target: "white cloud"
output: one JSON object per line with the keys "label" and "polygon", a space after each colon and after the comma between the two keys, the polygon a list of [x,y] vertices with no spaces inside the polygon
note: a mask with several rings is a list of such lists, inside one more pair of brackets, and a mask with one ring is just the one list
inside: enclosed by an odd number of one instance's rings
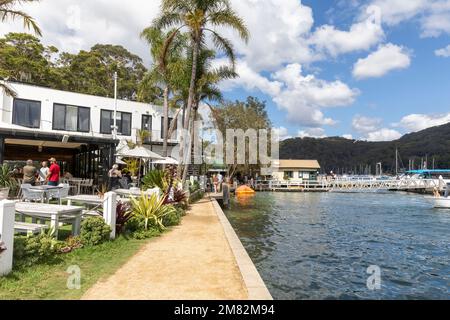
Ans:
{"label": "white cloud", "polygon": [[[122,0],[98,0],[94,1],[62,0],[54,1],[46,0],[25,5],[21,8],[34,17],[43,31],[43,42],[56,46],[63,51],[76,52],[82,49],[88,49],[95,44],[100,43],[122,44],[131,51],[139,55],[147,61],[150,61],[147,45],[140,39],[139,34],[152,20],[159,12],[159,1],[136,0],[127,2],[125,6]],[[25,29],[18,19],[16,23],[0,23],[0,35],[12,31],[21,32]]]}
{"label": "white cloud", "polygon": [[325,130],[322,128],[309,128],[307,129],[298,131],[297,136],[301,138],[309,137],[314,138],[324,138],[326,137]]}
{"label": "white cloud", "polygon": [[273,128],[272,131],[278,136],[280,141],[285,140],[293,137],[291,136],[290,136],[287,128],[283,127],[279,127],[277,128]]}
{"label": "white cloud", "polygon": [[411,114],[406,116],[401,119],[399,123],[393,125],[397,127],[402,127],[411,132],[415,132],[418,131],[423,130],[430,127],[443,125],[450,122],[450,113],[445,114],[436,115],[422,114]]}
{"label": "white cloud", "polygon": [[356,62],[353,68],[353,76],[358,79],[362,79],[374,77],[380,77],[394,70],[404,69],[410,66],[411,62],[409,54],[405,48],[390,43],[380,46],[376,52],[372,53],[367,58],[360,59]]}
{"label": "white cloud", "polygon": [[436,50],[435,53],[436,56],[445,57],[450,57],[450,45],[449,45],[444,48]]}
{"label": "white cloud", "polygon": [[395,130],[386,128],[383,128],[376,131],[370,132],[369,132],[364,139],[364,140],[376,142],[377,141],[390,141],[399,139],[402,135],[401,133]]}
{"label": "white cloud", "polygon": [[427,0],[376,0],[371,3],[380,9],[381,18],[382,22],[391,25],[395,25],[405,20],[411,19],[417,15],[424,10],[427,6]]}
{"label": "white cloud", "polygon": [[322,109],[351,105],[359,94],[358,90],[349,88],[346,84],[340,81],[328,81],[316,78],[314,75],[303,75],[302,67],[298,64],[291,64],[280,70],[272,74],[270,79],[264,77],[250,68],[246,62],[240,61],[237,64],[237,71],[240,77],[223,83],[222,88],[229,90],[236,87],[243,87],[249,90],[258,90],[270,96],[280,109],[287,112],[287,120],[300,125],[311,127],[316,127],[324,125],[331,125],[335,123],[333,119],[325,117]]}
{"label": "white cloud", "polygon": [[353,140],[353,135],[349,134],[345,134],[343,135],[342,136],[342,137],[349,140]]}
{"label": "white cloud", "polygon": [[355,115],[352,120],[352,125],[353,129],[359,133],[366,133],[375,131],[379,129],[382,123],[382,119],[378,118],[373,118],[360,115]]}
{"label": "white cloud", "polygon": [[371,15],[364,20],[353,24],[348,31],[337,30],[334,26],[326,25],[319,27],[312,35],[310,41],[319,51],[325,52],[333,56],[354,51],[368,50],[373,46],[381,42],[384,38],[384,32],[380,24]]}

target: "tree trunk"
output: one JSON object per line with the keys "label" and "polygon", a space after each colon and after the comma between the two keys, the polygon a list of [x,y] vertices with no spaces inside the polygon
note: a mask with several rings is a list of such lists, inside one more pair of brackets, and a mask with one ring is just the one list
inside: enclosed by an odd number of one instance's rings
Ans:
{"label": "tree trunk", "polygon": [[[193,50],[193,56],[191,77],[190,84],[188,101],[186,113],[184,121],[184,129],[189,132],[190,126],[191,120],[190,122],[192,108],[194,99],[196,82],[197,70],[198,58],[200,43],[200,39],[201,39],[200,35],[195,35],[193,38],[194,43]],[[186,163],[184,166],[184,170],[183,174],[182,185],[184,186],[186,180],[188,167],[190,165]],[[188,158],[185,156],[185,152],[190,152],[190,150],[184,150],[184,140],[183,142],[181,155],[181,159]],[[191,141],[192,143],[192,136]]]}
{"label": "tree trunk", "polygon": [[[197,98],[193,104],[193,111],[194,111],[190,127],[190,131],[191,139],[189,147],[190,153],[190,157],[192,161],[192,154],[191,156],[194,139],[195,136],[194,133],[195,120],[196,122],[198,111],[198,103]],[[187,170],[184,170],[183,173],[183,177],[182,181],[185,181],[187,177]]]}
{"label": "tree trunk", "polygon": [[167,157],[168,150],[168,138],[169,114],[169,88],[170,87],[166,86],[163,93],[164,103],[163,118],[164,116],[163,129],[163,146],[162,155],[163,157]]}

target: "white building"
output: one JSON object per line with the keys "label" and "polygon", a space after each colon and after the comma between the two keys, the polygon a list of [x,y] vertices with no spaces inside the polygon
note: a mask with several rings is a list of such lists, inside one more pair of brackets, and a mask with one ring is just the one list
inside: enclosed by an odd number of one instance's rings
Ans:
{"label": "white building", "polygon": [[282,160],[280,159],[273,165],[278,168],[272,175],[272,178],[277,181],[285,181],[287,180],[295,182],[316,181],[321,167],[317,160]]}
{"label": "white building", "polygon": [[[162,135],[163,113],[162,107],[149,104],[123,100],[117,100],[117,115],[118,137],[114,141],[112,131],[115,99],[63,91],[42,87],[18,83],[8,82],[7,85],[18,95],[13,98],[0,87],[0,164],[5,160],[12,161],[23,161],[29,159],[40,161],[46,160],[50,157],[56,157],[61,163],[64,169],[77,176],[84,177],[93,177],[103,175],[115,160],[115,149],[120,140],[136,141],[136,134],[138,130],[146,130],[151,132],[150,136],[145,142],[146,147],[157,153],[162,154]],[[169,155],[177,153],[178,145],[177,132],[169,141]],[[169,114],[169,122],[175,113],[171,110]],[[181,119],[176,126],[181,128]]]}

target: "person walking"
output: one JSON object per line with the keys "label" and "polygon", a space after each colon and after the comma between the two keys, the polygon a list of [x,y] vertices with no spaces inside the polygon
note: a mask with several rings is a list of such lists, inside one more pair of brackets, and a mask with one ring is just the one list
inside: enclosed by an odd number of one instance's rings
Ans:
{"label": "person walking", "polygon": [[41,164],[41,167],[39,171],[39,180],[41,184],[44,184],[46,180],[46,178],[49,172],[48,163],[47,161],[43,161]]}
{"label": "person walking", "polygon": [[46,182],[47,182],[49,186],[58,186],[60,178],[60,167],[57,163],[55,158],[53,157],[49,159],[50,165],[49,171],[46,178]]}
{"label": "person walking", "polygon": [[217,193],[218,193],[218,186],[219,182],[218,177],[216,174],[214,174],[212,179],[213,179],[214,192]]}
{"label": "person walking", "polygon": [[33,161],[31,160],[27,160],[26,165],[23,169],[23,183],[26,184],[30,184],[33,186],[37,185],[36,184],[37,174],[37,170],[35,166],[33,165]]}
{"label": "person walking", "polygon": [[115,163],[111,169],[110,169],[108,173],[110,185],[110,190],[115,190],[119,188],[120,188],[120,181],[119,181],[122,176],[120,169],[119,171],[119,166],[116,164]]}
{"label": "person walking", "polygon": [[222,188],[223,178],[222,174],[219,172],[217,176],[218,180],[218,191],[221,192],[222,192]]}

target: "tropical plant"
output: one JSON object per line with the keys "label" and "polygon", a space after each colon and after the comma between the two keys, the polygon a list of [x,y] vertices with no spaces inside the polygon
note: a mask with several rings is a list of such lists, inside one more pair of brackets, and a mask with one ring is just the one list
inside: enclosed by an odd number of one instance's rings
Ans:
{"label": "tropical plant", "polygon": [[[151,48],[151,54],[154,65],[152,69],[147,72],[143,80],[139,91],[138,96],[147,95],[149,90],[153,95],[157,91],[162,96],[163,108],[163,145],[162,156],[167,157],[169,114],[169,97],[171,93],[172,86],[176,83],[184,64],[182,57],[186,44],[186,37],[179,33],[174,33],[173,31],[165,32],[152,26],[147,28],[141,33],[141,37],[145,39],[149,44]],[[170,42],[170,47],[165,44]]]}
{"label": "tropical plant", "polygon": [[126,163],[126,168],[132,177],[136,177],[139,171],[140,163],[139,165],[139,160],[135,159],[128,159],[123,161]]}
{"label": "tropical plant", "polygon": [[163,222],[165,216],[172,213],[176,209],[171,205],[164,205],[165,197],[160,198],[155,193],[150,196],[143,193],[138,198],[132,197],[131,200],[132,208],[134,216],[144,221],[144,230],[148,230],[151,226],[161,230],[165,229]]}
{"label": "tropical plant", "polygon": [[125,231],[125,227],[127,223],[133,216],[133,212],[132,212],[130,204],[128,203],[123,202],[119,201],[117,204],[116,211],[116,234],[121,234]]}
{"label": "tropical plant", "polygon": [[17,186],[17,182],[15,178],[14,177],[13,172],[8,164],[4,164],[0,166],[0,188],[12,188],[16,186]]}
{"label": "tropical plant", "polygon": [[0,0],[0,19],[2,23],[8,20],[12,20],[21,19],[23,20],[24,28],[28,29],[32,29],[37,35],[41,36],[42,34],[40,29],[35,21],[31,16],[24,12],[19,10],[15,9],[15,6],[21,4],[26,3],[37,2],[40,0]]}
{"label": "tropical plant", "polygon": [[[198,61],[201,44],[206,43],[205,34],[209,33],[216,48],[223,52],[229,58],[234,68],[235,60],[235,56],[232,43],[217,32],[217,29],[223,27],[229,27],[237,31],[243,40],[248,41],[249,37],[249,33],[243,21],[235,12],[231,7],[229,0],[163,0],[161,8],[162,13],[154,22],[155,27],[162,29],[176,27],[174,33],[180,32],[183,28],[187,28],[190,36],[192,52],[192,64],[185,118],[183,126],[185,130],[189,130],[191,118],[191,113],[195,100]],[[183,184],[187,176],[184,172],[182,182]],[[170,47],[170,40],[165,44]],[[182,150],[183,155],[187,150]],[[185,165],[185,173],[187,169],[187,165]]]}
{"label": "tropical plant", "polygon": [[98,189],[97,194],[99,197],[103,199],[105,195],[108,191],[108,186],[106,184],[102,184]]}
{"label": "tropical plant", "polygon": [[109,240],[110,235],[111,231],[111,227],[105,223],[102,217],[90,217],[82,222],[81,227],[80,237],[83,244],[90,246],[94,246],[102,243]]}
{"label": "tropical plant", "polygon": [[148,189],[157,188],[161,189],[161,191],[166,195],[169,191],[169,187],[171,186],[170,177],[167,171],[161,170],[152,170],[147,173],[142,179],[142,184],[141,184],[144,190]]}
{"label": "tropical plant", "polygon": [[39,263],[51,262],[54,259],[57,252],[59,243],[54,236],[54,229],[50,229],[47,233],[43,231],[40,235],[24,236],[16,236],[14,240],[14,251],[13,249],[14,263],[17,266],[30,266]]}

